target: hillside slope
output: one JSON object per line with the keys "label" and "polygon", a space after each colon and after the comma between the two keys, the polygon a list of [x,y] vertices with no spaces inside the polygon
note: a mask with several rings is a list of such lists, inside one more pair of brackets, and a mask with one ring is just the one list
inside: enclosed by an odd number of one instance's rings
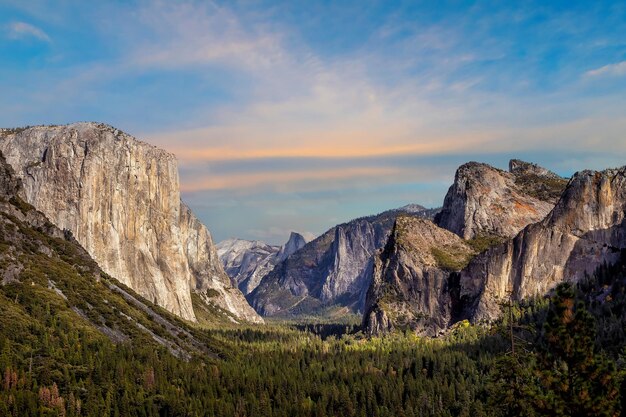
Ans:
{"label": "hillside slope", "polygon": [[191,294],[194,290],[207,302],[229,311],[237,320],[259,322],[263,321],[249,306],[240,292],[233,288],[219,261],[209,232],[180,199],[177,164],[174,156],[107,125],[95,123],[78,123],[64,126],[41,126],[22,129],[0,129],[0,149],[24,183],[24,199],[41,211],[59,228],[69,230],[105,272],[132,288],[146,298],[187,320],[195,320]]}

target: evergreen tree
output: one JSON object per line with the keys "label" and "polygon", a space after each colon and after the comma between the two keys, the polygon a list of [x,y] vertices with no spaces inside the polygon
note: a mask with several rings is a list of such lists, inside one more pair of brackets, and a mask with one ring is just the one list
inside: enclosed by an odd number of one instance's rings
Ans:
{"label": "evergreen tree", "polygon": [[594,319],[582,303],[576,301],[574,289],[570,284],[565,283],[558,286],[550,305],[544,329],[545,346],[540,355],[540,369],[538,374],[545,393],[538,401],[541,410],[560,416],[616,416],[619,399],[618,380],[614,364],[595,348],[596,333]]}

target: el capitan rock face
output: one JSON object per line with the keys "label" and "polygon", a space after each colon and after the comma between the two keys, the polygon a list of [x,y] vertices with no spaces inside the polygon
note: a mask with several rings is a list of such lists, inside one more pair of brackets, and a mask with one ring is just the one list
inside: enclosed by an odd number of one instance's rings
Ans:
{"label": "el capitan rock face", "polygon": [[[437,226],[429,220],[401,216],[397,219],[386,246],[374,259],[371,270],[372,280],[367,295],[363,320],[363,328],[369,334],[382,334],[397,329],[403,330],[408,329],[418,334],[433,336],[449,326],[451,318],[451,305],[449,287],[449,279],[450,273],[465,263],[474,253],[473,249],[458,236]],[[449,262],[459,260],[457,264]]]}
{"label": "el capitan rock face", "polygon": [[613,263],[618,259],[620,250],[626,248],[626,167],[601,171],[583,171],[574,175],[558,203],[546,218],[538,223],[527,226],[513,239],[493,248],[474,259],[460,275],[460,298],[465,307],[464,315],[476,321],[494,319],[499,313],[498,301],[508,299],[509,295],[518,300],[535,295],[543,295],[562,281],[576,281],[591,273],[604,262]]}
{"label": "el capitan rock face", "polygon": [[209,232],[180,200],[177,164],[173,155],[136,139],[112,127],[96,123],[78,123],[64,126],[46,126],[0,131],[0,149],[23,182],[25,199],[43,213],[60,228],[71,230],[78,241],[97,262],[105,272],[132,288],[147,299],[188,320],[195,320],[190,290],[212,288],[229,297],[228,301],[220,300],[225,308],[237,318],[260,321],[238,290],[231,288],[229,280],[218,261]]}
{"label": "el capitan rock face", "polygon": [[457,170],[454,181],[445,198],[443,207],[434,222],[441,227],[451,231],[465,239],[469,239],[486,236],[512,237],[527,225],[540,221],[550,212],[567,181],[547,170],[536,165],[513,159],[510,163],[510,172],[506,172],[482,163],[471,162],[463,165]]}
{"label": "el capitan rock face", "polygon": [[325,314],[324,309],[341,308],[345,312],[362,312],[366,294],[372,276],[368,271],[373,255],[386,244],[396,217],[401,214],[408,214],[419,217],[431,217],[436,213],[437,209],[427,209],[416,204],[373,216],[361,218],[333,227],[316,239],[308,243],[301,249],[276,266],[247,297],[256,310],[263,315],[284,315],[293,316],[311,314]]}

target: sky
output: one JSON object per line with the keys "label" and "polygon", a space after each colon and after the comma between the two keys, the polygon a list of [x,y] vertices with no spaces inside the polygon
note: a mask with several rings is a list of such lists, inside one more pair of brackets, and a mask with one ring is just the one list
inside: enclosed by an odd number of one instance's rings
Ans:
{"label": "sky", "polygon": [[473,159],[505,169],[511,157],[534,161],[566,177],[581,169],[598,169],[626,165],[626,2],[620,1],[303,1],[76,1],[0,0],[0,127],[95,121],[107,123],[178,156],[182,197],[210,229],[216,242],[233,236],[281,244],[293,230],[313,236],[350,219],[413,203],[439,207],[459,165]]}

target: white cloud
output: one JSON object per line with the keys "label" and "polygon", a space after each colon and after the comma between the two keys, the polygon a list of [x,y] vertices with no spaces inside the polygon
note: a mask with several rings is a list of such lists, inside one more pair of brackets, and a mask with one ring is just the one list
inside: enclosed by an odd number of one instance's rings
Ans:
{"label": "white cloud", "polygon": [[[243,23],[239,17],[229,9],[210,2],[205,3],[155,2],[144,6],[137,13],[136,28],[141,32],[137,33],[130,32],[129,40],[137,42],[130,48],[131,60],[135,65],[158,68],[187,68],[194,65],[219,64],[239,69],[256,70],[270,66],[283,59],[282,41],[277,32],[263,31],[250,27]],[[152,34],[145,38],[145,32]]]}
{"label": "white cloud", "polygon": [[51,42],[51,39],[44,31],[37,27],[28,23],[17,21],[7,24],[6,27],[9,38],[14,39],[34,38],[46,42]]}
{"label": "white cloud", "polygon": [[626,75],[626,61],[606,65],[596,69],[591,70],[586,72],[585,75],[590,77],[607,76],[619,76]]}

